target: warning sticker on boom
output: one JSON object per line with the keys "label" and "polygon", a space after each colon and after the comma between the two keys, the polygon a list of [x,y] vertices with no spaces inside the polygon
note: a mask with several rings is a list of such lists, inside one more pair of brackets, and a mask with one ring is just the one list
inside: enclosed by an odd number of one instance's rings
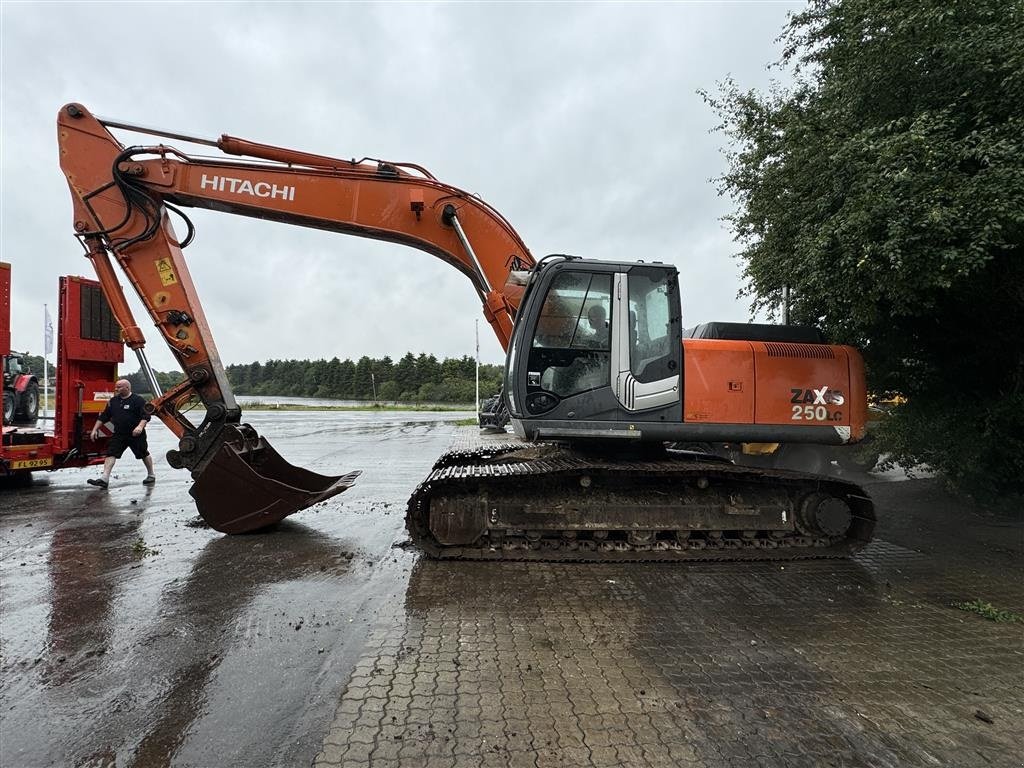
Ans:
{"label": "warning sticker on boom", "polygon": [[166,258],[155,260],[156,267],[161,281],[164,286],[175,284],[178,282],[170,259]]}

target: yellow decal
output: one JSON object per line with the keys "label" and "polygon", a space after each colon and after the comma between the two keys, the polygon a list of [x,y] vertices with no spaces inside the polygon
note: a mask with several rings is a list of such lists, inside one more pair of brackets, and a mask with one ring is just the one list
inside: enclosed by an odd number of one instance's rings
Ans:
{"label": "yellow decal", "polygon": [[156,267],[161,281],[164,286],[172,285],[178,282],[170,259],[166,258],[155,260]]}
{"label": "yellow decal", "polygon": [[28,469],[33,469],[49,467],[53,465],[53,461],[52,458],[43,458],[39,459],[15,460],[10,463],[11,470]]}

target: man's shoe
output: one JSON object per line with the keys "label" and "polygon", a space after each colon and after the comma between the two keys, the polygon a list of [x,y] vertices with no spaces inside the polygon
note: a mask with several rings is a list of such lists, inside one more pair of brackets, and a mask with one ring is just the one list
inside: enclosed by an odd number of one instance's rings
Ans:
{"label": "man's shoe", "polygon": [[142,482],[143,485],[154,485],[156,481],[155,476],[149,474]]}
{"label": "man's shoe", "polygon": [[108,481],[102,478],[91,478],[87,480],[88,484],[104,489],[108,489]]}

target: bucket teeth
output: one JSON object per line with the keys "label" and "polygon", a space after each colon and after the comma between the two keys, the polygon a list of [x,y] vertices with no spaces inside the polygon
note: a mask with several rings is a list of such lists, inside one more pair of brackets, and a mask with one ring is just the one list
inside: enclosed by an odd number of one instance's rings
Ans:
{"label": "bucket teeth", "polygon": [[294,513],[337,495],[352,486],[359,471],[339,476],[324,476],[293,465],[284,460],[262,436],[254,443],[233,426],[227,426],[228,435],[206,466],[193,474],[195,481],[190,491],[204,520],[217,531],[232,534],[254,531],[276,523]]}

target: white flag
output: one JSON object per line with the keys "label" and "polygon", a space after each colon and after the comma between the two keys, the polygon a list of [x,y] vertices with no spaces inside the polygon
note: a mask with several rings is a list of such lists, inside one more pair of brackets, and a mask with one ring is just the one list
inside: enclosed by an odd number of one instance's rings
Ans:
{"label": "white flag", "polygon": [[52,321],[47,306],[44,304],[44,356],[47,356],[53,353],[54,346]]}

